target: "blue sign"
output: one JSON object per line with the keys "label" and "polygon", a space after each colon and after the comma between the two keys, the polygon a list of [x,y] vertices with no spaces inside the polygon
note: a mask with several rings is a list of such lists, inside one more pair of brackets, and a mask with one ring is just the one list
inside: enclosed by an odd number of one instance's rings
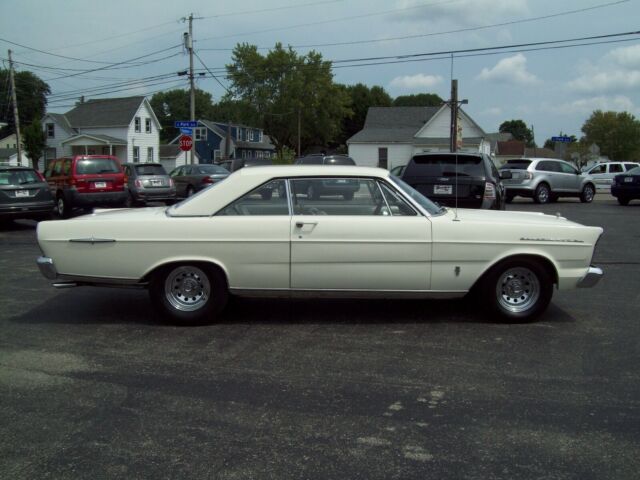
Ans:
{"label": "blue sign", "polygon": [[550,139],[554,142],[557,142],[568,143],[572,142],[572,138],[568,136],[555,136]]}
{"label": "blue sign", "polygon": [[181,134],[186,135],[192,136],[193,134],[193,128],[180,128],[180,130]]}
{"label": "blue sign", "polygon": [[175,121],[174,123],[174,127],[177,128],[195,128],[199,125],[197,121]]}

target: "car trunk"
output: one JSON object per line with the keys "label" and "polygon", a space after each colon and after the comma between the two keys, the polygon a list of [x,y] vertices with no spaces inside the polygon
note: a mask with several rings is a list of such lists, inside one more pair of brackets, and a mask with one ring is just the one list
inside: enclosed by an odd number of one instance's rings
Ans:
{"label": "car trunk", "polygon": [[36,174],[28,170],[15,170],[9,172],[5,171],[0,173],[0,199],[0,203],[5,205],[20,204],[51,200],[48,184],[37,178]]}
{"label": "car trunk", "polygon": [[74,177],[76,189],[81,193],[115,192],[124,190],[124,175],[116,161],[109,158],[92,158],[90,159],[80,159],[77,163]]}

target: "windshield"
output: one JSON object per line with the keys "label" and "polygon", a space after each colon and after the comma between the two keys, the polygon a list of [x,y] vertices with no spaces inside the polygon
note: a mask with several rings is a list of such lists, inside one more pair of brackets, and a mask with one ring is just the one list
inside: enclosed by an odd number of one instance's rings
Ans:
{"label": "windshield", "polygon": [[218,165],[199,165],[197,169],[199,174],[229,174],[229,171],[222,167]]}
{"label": "windshield", "polygon": [[397,187],[410,197],[431,215],[434,215],[445,212],[444,208],[437,205],[430,200],[398,177],[391,175],[388,177]]}
{"label": "windshield", "polygon": [[166,171],[162,165],[155,164],[143,165],[135,165],[135,169],[139,176],[153,175],[167,175]]}
{"label": "windshield", "polygon": [[93,158],[89,159],[80,159],[76,165],[76,174],[90,174],[113,173],[119,173],[120,169],[119,166],[115,160],[108,158]]}

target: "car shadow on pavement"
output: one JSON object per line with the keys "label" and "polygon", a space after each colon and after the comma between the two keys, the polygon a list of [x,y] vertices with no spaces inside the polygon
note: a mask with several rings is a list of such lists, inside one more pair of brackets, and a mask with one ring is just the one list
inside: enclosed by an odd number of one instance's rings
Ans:
{"label": "car shadow on pavement", "polygon": [[[275,299],[231,297],[226,308],[213,324],[360,324],[427,323],[482,323],[491,324],[504,322],[486,316],[472,299],[434,300],[406,299]],[[58,292],[55,296],[24,313],[10,319],[14,323],[51,324],[124,324],[163,325],[161,318],[152,305],[145,290],[136,290],[81,287],[76,289]],[[573,318],[552,303],[541,319],[546,322],[574,322]]]}

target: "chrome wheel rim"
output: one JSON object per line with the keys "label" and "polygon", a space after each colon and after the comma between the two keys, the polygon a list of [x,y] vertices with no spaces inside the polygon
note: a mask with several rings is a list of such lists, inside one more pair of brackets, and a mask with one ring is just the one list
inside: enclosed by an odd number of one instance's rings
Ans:
{"label": "chrome wheel rim", "polygon": [[537,302],[540,297],[541,288],[539,279],[535,273],[527,268],[520,267],[509,269],[502,273],[496,286],[496,292],[498,303],[501,308],[513,313],[520,313],[531,309]]}
{"label": "chrome wheel rim", "polygon": [[209,300],[211,292],[211,288],[209,280],[206,274],[199,268],[192,266],[183,266],[175,269],[167,276],[164,287],[166,299],[175,309],[182,311],[195,311],[205,306]]}
{"label": "chrome wheel rim", "polygon": [[63,216],[64,212],[64,200],[61,198],[59,198],[57,202],[57,210],[59,215],[62,216]]}
{"label": "chrome wheel rim", "polygon": [[593,199],[594,195],[594,193],[593,189],[589,186],[586,186],[584,190],[584,197],[587,202],[589,202]]}
{"label": "chrome wheel rim", "polygon": [[538,198],[541,203],[546,203],[549,199],[549,190],[545,187],[540,187],[538,193]]}

